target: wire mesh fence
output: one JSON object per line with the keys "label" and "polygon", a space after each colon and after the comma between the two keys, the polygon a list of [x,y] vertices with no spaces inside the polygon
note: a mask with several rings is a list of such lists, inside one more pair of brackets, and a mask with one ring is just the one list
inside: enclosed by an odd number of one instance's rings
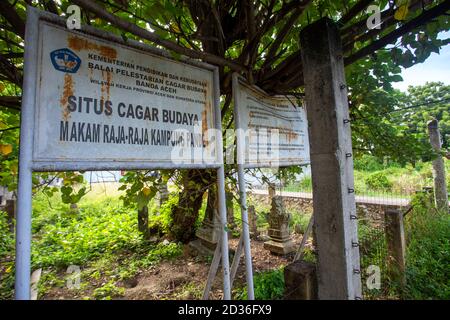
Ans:
{"label": "wire mesh fence", "polygon": [[[364,299],[370,299],[382,295],[382,293],[386,288],[386,284],[387,282],[385,278],[387,267],[387,250],[385,232],[385,226],[384,219],[382,219],[375,221],[369,218],[362,218],[358,220],[358,232],[359,242],[360,264],[362,287],[363,295]],[[376,272],[378,272],[379,279],[374,278]]]}
{"label": "wire mesh fence", "polygon": [[[389,255],[387,246],[385,214],[386,210],[397,210],[403,214],[408,212],[411,208],[411,199],[418,192],[426,192],[430,189],[431,179],[426,177],[422,179],[415,179],[413,184],[406,178],[399,178],[401,186],[392,185],[388,188],[370,188],[355,179],[355,194],[358,222],[358,231],[362,288],[364,299],[388,299],[397,297],[394,289],[396,285],[389,277]],[[304,208],[305,202],[312,208],[312,198],[313,200],[311,178],[307,176],[286,186],[281,183],[275,184],[276,194],[284,197],[286,202],[298,204],[290,207],[299,208]],[[266,195],[270,193],[267,185],[253,184],[251,192],[262,195]]]}

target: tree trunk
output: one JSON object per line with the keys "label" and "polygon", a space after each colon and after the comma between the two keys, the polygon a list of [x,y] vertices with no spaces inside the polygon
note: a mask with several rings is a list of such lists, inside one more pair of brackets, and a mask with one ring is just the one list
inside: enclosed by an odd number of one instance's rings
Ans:
{"label": "tree trunk", "polygon": [[186,243],[195,238],[195,226],[198,216],[199,210],[202,206],[203,194],[213,182],[211,178],[211,172],[208,170],[189,170],[184,173],[182,190],[179,194],[178,204],[174,208],[171,213],[172,217],[170,228],[170,236],[176,240],[185,243]]}
{"label": "tree trunk", "polygon": [[145,206],[140,210],[138,210],[138,230],[143,234],[144,238],[144,239],[148,240],[149,238],[149,232],[148,223],[149,217],[148,212],[148,208],[149,207]]}

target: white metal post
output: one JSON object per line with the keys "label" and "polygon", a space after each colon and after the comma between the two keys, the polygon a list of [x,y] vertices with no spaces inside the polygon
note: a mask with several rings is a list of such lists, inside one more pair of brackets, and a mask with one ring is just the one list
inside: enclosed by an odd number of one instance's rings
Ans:
{"label": "white metal post", "polygon": [[19,163],[18,192],[16,228],[15,293],[15,298],[19,300],[30,300],[30,295],[31,253],[31,223],[32,201],[32,159],[33,125],[34,107],[36,87],[37,55],[36,39],[38,35],[38,17],[33,10],[27,10],[27,16],[25,42],[26,43],[25,52],[24,78],[22,100]]}
{"label": "white metal post", "polygon": [[216,137],[216,144],[217,152],[219,152],[221,165],[217,170],[217,191],[219,212],[220,216],[222,241],[220,243],[222,250],[223,286],[224,300],[231,300],[230,276],[229,267],[228,233],[226,229],[227,223],[226,207],[225,188],[225,181],[223,157],[222,125],[222,122],[220,110],[220,102],[219,73],[216,68],[214,71],[214,90],[215,116],[216,128],[217,132]]}
{"label": "white metal post", "polygon": [[238,180],[240,197],[240,201],[242,224],[242,232],[245,257],[246,275],[248,298],[250,300],[254,300],[253,272],[252,267],[252,262],[250,241],[248,217],[246,199],[246,191],[244,171],[245,153],[244,155],[245,149],[244,145],[245,141],[245,136],[241,129],[237,104],[239,100],[238,93],[238,88],[239,84],[238,75],[234,73],[232,80],[234,107],[234,116],[237,135],[237,158]]}

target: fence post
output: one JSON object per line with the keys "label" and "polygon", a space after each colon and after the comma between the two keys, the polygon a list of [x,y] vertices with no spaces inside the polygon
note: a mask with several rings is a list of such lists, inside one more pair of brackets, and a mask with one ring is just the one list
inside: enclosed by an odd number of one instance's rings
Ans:
{"label": "fence post", "polygon": [[446,182],[445,168],[443,159],[441,153],[441,143],[438,122],[436,119],[434,119],[428,122],[428,130],[429,134],[430,142],[434,150],[437,155],[436,159],[432,161],[433,170],[434,186],[434,190],[435,204],[437,209],[444,211],[449,211],[448,206],[448,196]]}
{"label": "fence post", "polygon": [[406,252],[405,237],[404,233],[403,214],[398,210],[387,209],[385,212],[385,229],[388,259],[387,266],[389,278],[400,284],[401,289],[405,288],[406,282],[405,268]]}
{"label": "fence post", "polygon": [[352,217],[356,215],[354,188],[352,147],[349,110],[345,77],[342,47],[338,26],[328,18],[323,18],[303,29],[300,34],[302,63],[305,86],[305,99],[309,128],[311,167],[313,186],[314,225],[318,254],[317,273],[319,299],[362,299],[361,286],[361,275],[358,244],[357,223]]}
{"label": "fence post", "polygon": [[316,269],[315,264],[309,262],[298,260],[286,266],[284,270],[285,288],[284,298],[287,300],[315,300],[318,298],[317,293],[318,292],[317,288]]}

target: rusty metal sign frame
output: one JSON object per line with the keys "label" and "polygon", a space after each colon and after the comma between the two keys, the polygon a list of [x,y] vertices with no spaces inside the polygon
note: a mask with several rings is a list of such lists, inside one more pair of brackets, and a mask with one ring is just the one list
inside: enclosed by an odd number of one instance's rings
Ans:
{"label": "rusty metal sign frame", "polygon": [[[72,32],[86,34],[168,59],[205,69],[213,72],[213,107],[215,128],[218,136],[215,140],[216,146],[216,163],[184,163],[180,164],[166,163],[151,163],[143,161],[135,162],[97,162],[92,161],[73,163],[75,162],[34,161],[33,156],[35,115],[37,102],[37,88],[39,45],[39,26],[41,20],[59,26],[66,26],[65,18],[28,6],[27,13],[25,43],[23,92],[22,99],[19,162],[19,170],[16,233],[16,262],[15,285],[15,298],[21,300],[30,300],[31,242],[32,183],[32,171],[64,171],[120,169],[136,170],[143,169],[165,169],[169,168],[186,169],[196,168],[200,169],[217,168],[218,204],[222,227],[222,234],[221,249],[224,257],[228,257],[228,238],[226,222],[225,182],[223,156],[222,125],[221,121],[220,104],[219,72],[217,67],[201,62],[182,57],[176,60],[167,52],[133,40],[124,41],[121,37],[112,34],[89,26],[82,26],[82,30],[71,30]],[[229,259],[222,259],[224,299],[227,300],[231,299],[229,264]]]}

